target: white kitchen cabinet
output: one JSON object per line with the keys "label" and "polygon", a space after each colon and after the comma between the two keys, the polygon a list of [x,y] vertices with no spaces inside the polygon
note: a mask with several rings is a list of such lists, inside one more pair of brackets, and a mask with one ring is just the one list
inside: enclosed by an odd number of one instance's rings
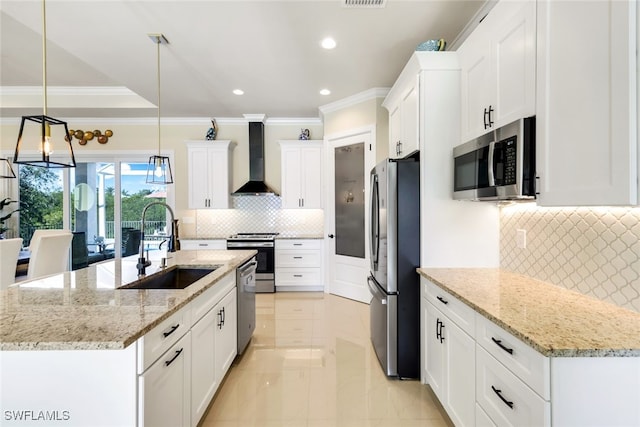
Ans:
{"label": "white kitchen cabinet", "polygon": [[210,309],[207,314],[194,325],[191,330],[192,340],[192,365],[191,388],[191,425],[195,426],[204,414],[219,385],[215,369],[215,332],[218,316],[216,310]]}
{"label": "white kitchen cabinet", "polygon": [[[461,327],[468,328],[466,319],[470,319],[470,329],[473,329],[473,314],[468,307],[458,301],[450,295],[443,292],[430,292],[426,290],[423,294],[422,305],[424,326],[423,331],[424,358],[425,376],[427,382],[431,387],[455,425],[464,426],[471,426],[475,424],[475,392],[474,388],[475,368],[475,342],[472,335],[470,335],[438,308],[453,314],[451,318],[460,319],[465,319]],[[422,287],[427,288],[434,285],[422,278]],[[432,301],[439,305],[437,309]]]}
{"label": "white kitchen cabinet", "polygon": [[537,27],[537,97],[536,138],[538,185],[538,204],[544,206],[611,205],[638,205],[638,108],[636,87],[638,83],[637,56],[638,40],[637,1],[621,1],[567,2],[538,0]]}
{"label": "white kitchen cabinet", "polygon": [[281,187],[282,209],[295,209],[299,208],[316,209],[322,208],[322,169],[323,147],[321,140],[313,140],[297,141],[279,141],[281,149]]}
{"label": "white kitchen cabinet", "polygon": [[231,180],[231,153],[235,144],[230,141],[187,141],[188,167],[188,203],[190,209],[226,209],[230,208]]}
{"label": "white kitchen cabinet", "polygon": [[323,241],[320,239],[276,239],[275,246],[275,272],[276,290],[283,291],[321,291],[324,289],[323,282],[322,267],[323,263]]}
{"label": "white kitchen cabinet", "polygon": [[[191,331],[192,354],[191,365],[191,425],[196,426],[204,415],[228,368],[236,353],[235,338],[237,333],[235,316],[236,292],[235,274],[229,274],[223,278],[214,286],[208,289],[197,299],[192,302],[191,309],[193,324]],[[223,307],[227,317],[224,323],[224,333],[221,337],[221,325]],[[232,343],[234,348],[229,348]]]}
{"label": "white kitchen cabinet", "polygon": [[461,142],[465,142],[494,129],[523,117],[535,115],[536,75],[536,3],[532,0],[514,2],[506,1],[498,2],[458,49],[461,68],[462,110],[461,118],[462,122]]}
{"label": "white kitchen cabinet", "polygon": [[168,350],[148,369],[139,378],[139,387],[141,406],[139,423],[140,427],[173,426],[190,426],[190,382],[191,376],[190,368],[191,336],[189,331]]}
{"label": "white kitchen cabinet", "polygon": [[180,250],[226,250],[226,239],[180,239]]}
{"label": "white kitchen cabinet", "polygon": [[418,131],[419,123],[419,77],[417,73],[413,75],[413,78],[401,83],[402,86],[394,86],[394,93],[386,98],[383,106],[389,110],[389,158],[401,158],[419,149],[419,135]]}
{"label": "white kitchen cabinet", "polygon": [[215,369],[217,382],[220,382],[230,367],[237,353],[237,295],[235,287],[213,308],[217,318],[215,342]]}

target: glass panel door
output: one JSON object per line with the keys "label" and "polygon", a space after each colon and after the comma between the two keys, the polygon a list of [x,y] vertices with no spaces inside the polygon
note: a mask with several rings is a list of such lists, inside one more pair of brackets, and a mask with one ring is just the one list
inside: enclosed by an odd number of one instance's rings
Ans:
{"label": "glass panel door", "polygon": [[23,246],[28,247],[33,233],[36,229],[63,229],[63,169],[50,169],[25,165],[19,165],[19,198],[20,202],[19,221],[19,237],[23,237]]}

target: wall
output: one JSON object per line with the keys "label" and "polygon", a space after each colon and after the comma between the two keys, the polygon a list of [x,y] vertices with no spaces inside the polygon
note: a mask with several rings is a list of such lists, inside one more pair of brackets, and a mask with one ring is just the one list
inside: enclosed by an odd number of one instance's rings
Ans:
{"label": "wall", "polygon": [[[74,138],[73,148],[76,156],[89,155],[100,152],[114,153],[125,158],[127,151],[148,152],[149,156],[158,152],[157,121],[153,119],[137,119],[115,118],[113,119],[66,119],[70,129],[99,130],[111,129],[115,133],[104,146],[94,140],[81,147]],[[187,155],[184,143],[187,140],[203,140],[207,130],[211,125],[208,119],[174,119],[168,118],[162,120],[161,135],[161,146],[163,151],[173,154],[172,168],[175,182],[174,186],[176,215],[183,216],[188,207],[187,184]],[[301,128],[308,128],[313,139],[323,139],[323,125],[317,118],[301,119],[267,119],[265,126],[265,179],[276,190],[280,190],[280,150],[278,139],[298,139]],[[249,180],[249,171],[248,126],[245,118],[227,119],[216,119],[219,129],[217,139],[235,141],[236,145],[233,151],[233,179],[232,186],[234,190]],[[20,119],[3,118],[0,128],[0,156],[12,156],[19,130]]]}
{"label": "wall", "polygon": [[[540,208],[533,204],[524,204],[501,208],[500,247],[500,267],[592,296],[635,311],[640,312],[640,208]],[[518,229],[526,230],[526,249],[518,249],[516,235]]]}
{"label": "wall", "polygon": [[324,114],[324,134],[329,136],[342,133],[349,130],[361,128],[366,126],[375,125],[376,133],[376,164],[388,156],[388,113],[386,109],[382,107],[384,96],[376,96],[376,94],[383,93],[387,91],[371,91],[367,97],[359,102],[355,101],[351,104],[338,109],[329,108]]}

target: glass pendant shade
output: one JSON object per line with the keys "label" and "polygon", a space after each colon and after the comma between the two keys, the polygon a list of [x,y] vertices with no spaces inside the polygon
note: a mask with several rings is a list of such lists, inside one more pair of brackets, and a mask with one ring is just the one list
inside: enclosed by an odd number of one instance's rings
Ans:
{"label": "glass pendant shade", "polygon": [[157,184],[172,184],[173,182],[172,173],[169,158],[165,156],[154,155],[149,158],[147,173],[146,183]]}
{"label": "glass pendant shade", "polygon": [[17,141],[13,162],[15,164],[25,164],[33,166],[49,168],[66,168],[75,167],[76,163],[66,122],[44,115],[23,116]]}
{"label": "glass pendant shade", "polygon": [[0,178],[16,178],[15,172],[14,172],[8,159],[6,158],[0,158]]}

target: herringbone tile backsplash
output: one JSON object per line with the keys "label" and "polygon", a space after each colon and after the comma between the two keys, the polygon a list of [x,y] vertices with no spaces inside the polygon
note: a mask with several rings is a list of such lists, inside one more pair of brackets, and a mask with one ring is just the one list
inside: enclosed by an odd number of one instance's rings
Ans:
{"label": "herringbone tile backsplash", "polygon": [[[502,268],[542,280],[598,298],[632,310],[640,312],[640,208],[540,208],[533,204],[524,204],[501,208],[500,261]],[[520,249],[517,244],[517,232],[520,228],[526,231],[526,249]]]}

